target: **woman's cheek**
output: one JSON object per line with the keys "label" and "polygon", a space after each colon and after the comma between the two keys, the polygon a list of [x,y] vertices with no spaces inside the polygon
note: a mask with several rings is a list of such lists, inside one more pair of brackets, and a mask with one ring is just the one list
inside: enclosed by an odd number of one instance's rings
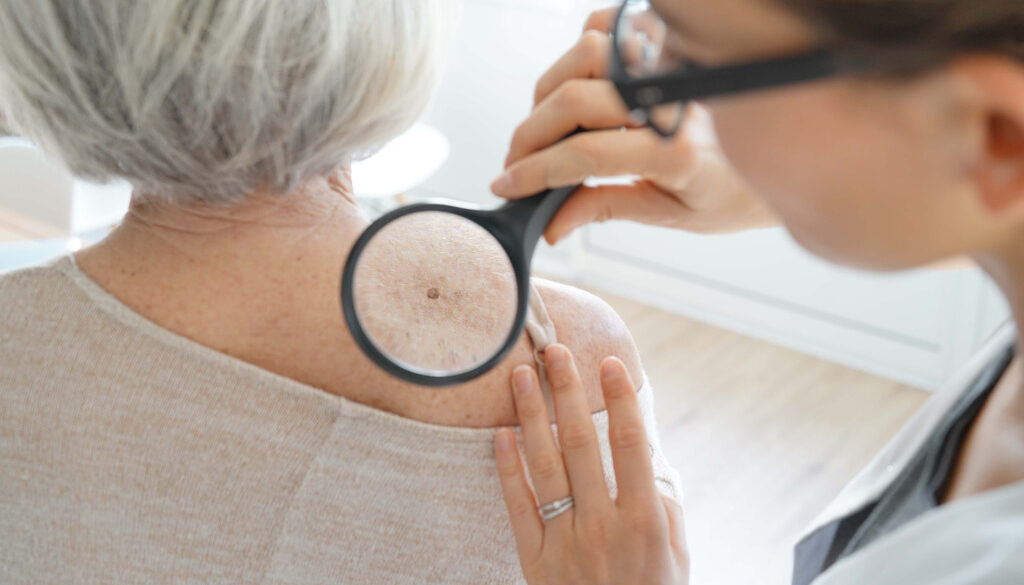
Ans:
{"label": "woman's cheek", "polygon": [[803,169],[798,150],[792,147],[792,142],[787,134],[790,128],[779,128],[766,121],[764,115],[758,115],[758,110],[764,109],[744,106],[738,100],[734,103],[725,103],[708,109],[711,113],[719,143],[723,153],[737,173],[762,196],[775,211],[784,214],[788,206],[793,204],[793,196],[798,194],[799,183],[810,178]]}
{"label": "woman's cheek", "polygon": [[835,148],[833,153],[817,151],[814,145],[826,141],[825,136],[819,136],[813,122],[799,123],[800,116],[782,105],[775,109],[748,107],[738,101],[710,108],[721,148],[733,167],[759,194],[779,217],[797,242],[811,253],[836,262],[861,264],[863,259],[858,257],[858,248],[863,245],[860,204],[842,187],[852,188],[857,180],[847,174],[848,168],[832,168],[829,154],[843,155],[843,147]]}

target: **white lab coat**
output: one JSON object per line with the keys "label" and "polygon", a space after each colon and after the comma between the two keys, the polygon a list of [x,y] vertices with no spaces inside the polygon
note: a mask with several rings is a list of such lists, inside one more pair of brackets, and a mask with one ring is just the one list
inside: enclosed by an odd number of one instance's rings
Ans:
{"label": "white lab coat", "polygon": [[[937,507],[871,543],[856,553],[838,562],[812,582],[816,585],[1024,585],[1024,481]],[[1000,329],[958,374],[924,406],[897,436],[840,494],[811,527],[808,532],[851,513],[877,498],[906,465],[961,395],[968,390],[979,373],[1015,340],[1016,329],[1009,323]]]}

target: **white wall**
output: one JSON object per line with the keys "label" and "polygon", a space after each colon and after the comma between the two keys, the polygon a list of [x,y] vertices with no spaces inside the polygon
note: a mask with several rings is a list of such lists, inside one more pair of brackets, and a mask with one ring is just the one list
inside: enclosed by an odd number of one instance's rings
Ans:
{"label": "white wall", "polygon": [[[415,193],[422,196],[453,198],[494,206],[502,202],[491,194],[488,187],[502,168],[510,138],[515,128],[530,112],[535,82],[552,63],[576,42],[587,15],[591,10],[612,4],[590,0],[466,0],[462,23],[445,79],[425,120],[445,133],[451,144],[451,155],[445,166]],[[569,258],[568,247],[552,250],[542,243],[539,253],[543,258],[560,261],[563,268]]]}
{"label": "white wall", "polygon": [[[703,237],[634,225],[616,223],[592,227],[555,249],[541,248],[536,266],[568,278],[644,301],[669,310],[779,343],[799,350],[925,388],[936,388],[1007,314],[1002,302],[977,270],[956,273],[924,272],[884,276],[870,275],[834,268],[806,254],[779,230],[720,237]],[[534,83],[541,73],[576,40],[589,10],[606,4],[584,0],[468,0],[456,49],[440,93],[426,120],[443,131],[451,141],[452,153],[447,165],[415,194],[450,197],[494,206],[500,202],[488,192],[488,185],[499,172],[512,130],[529,113]]]}

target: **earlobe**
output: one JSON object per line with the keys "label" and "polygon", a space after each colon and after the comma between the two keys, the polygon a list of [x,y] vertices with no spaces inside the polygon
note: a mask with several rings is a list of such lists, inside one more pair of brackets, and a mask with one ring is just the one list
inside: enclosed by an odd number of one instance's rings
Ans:
{"label": "earlobe", "polygon": [[980,203],[991,213],[1002,215],[1018,208],[1024,214],[1024,65],[1014,60],[998,56],[979,55],[961,58],[951,67],[956,74],[972,86],[978,114],[983,114],[980,119],[975,118],[975,128],[981,133],[979,150],[973,158],[972,175]]}
{"label": "earlobe", "polygon": [[1001,214],[1019,206],[1024,207],[1024,169],[1004,166],[1000,167],[989,168],[976,174],[976,181],[981,202],[986,210],[992,213]]}
{"label": "earlobe", "polygon": [[975,170],[975,181],[981,203],[989,212],[1002,214],[1018,206],[1024,207],[1024,121],[1019,122],[1001,114],[992,114],[989,119],[986,130],[983,155]]}

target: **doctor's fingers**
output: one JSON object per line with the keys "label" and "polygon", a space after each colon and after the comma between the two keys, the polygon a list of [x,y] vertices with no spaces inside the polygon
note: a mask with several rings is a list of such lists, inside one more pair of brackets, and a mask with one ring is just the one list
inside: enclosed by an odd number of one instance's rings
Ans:
{"label": "doctor's fingers", "polygon": [[548,189],[579,184],[589,177],[612,176],[629,174],[638,175],[670,190],[683,189],[690,177],[697,157],[694,147],[683,134],[671,140],[665,140],[648,128],[592,131],[577,134],[540,151],[529,155],[510,166],[491,186],[492,191],[500,197],[515,198],[532,195]]}
{"label": "doctor's fingers", "polygon": [[669,496],[661,494],[661,499],[668,522],[669,538],[669,544],[678,566],[683,567],[688,569],[690,558],[685,532],[684,512],[681,506],[676,500]]}
{"label": "doctor's fingers", "polygon": [[598,437],[584,387],[573,357],[568,348],[557,343],[545,348],[544,355],[556,413],[559,440],[573,496],[578,510],[582,513],[594,512],[603,514],[613,506],[606,482]]}
{"label": "doctor's fingers", "polygon": [[607,8],[598,10],[591,13],[584,25],[584,31],[597,31],[605,33],[609,33],[614,24],[614,20],[620,9],[619,5]]}
{"label": "doctor's fingers", "polygon": [[610,444],[616,481],[618,488],[617,503],[620,508],[635,516],[647,516],[660,519],[659,493],[655,484],[649,439],[637,398],[636,389],[624,364],[618,358],[606,358],[600,365],[601,384],[607,412]]}
{"label": "doctor's fingers", "polygon": [[627,220],[655,226],[687,229],[698,214],[679,197],[661,189],[648,181],[640,181],[630,185],[610,185],[595,187],[581,187],[565,202],[546,229],[544,237],[551,246],[563,239],[576,229],[587,224],[616,220]]}
{"label": "doctor's fingers", "polygon": [[506,169],[529,154],[554,144],[580,127],[587,130],[618,128],[626,126],[642,126],[641,122],[632,117],[612,84],[604,80],[572,79],[562,84],[543,100],[517,128],[513,135],[505,165]]}
{"label": "doctor's fingers", "polygon": [[546,405],[536,372],[531,366],[519,366],[513,371],[512,378],[514,401],[518,420],[521,426],[527,465],[539,505],[543,505],[571,495],[569,478],[566,471],[561,452],[555,439],[551,427],[551,418]]}
{"label": "doctor's fingers", "polygon": [[586,30],[575,45],[559,58],[540,78],[535,86],[534,105],[538,105],[559,86],[571,79],[598,79],[607,77],[612,49],[612,38],[606,33],[593,30]]}
{"label": "doctor's fingers", "polygon": [[494,454],[505,503],[509,516],[520,557],[525,560],[533,560],[539,557],[543,549],[544,529],[537,506],[535,496],[529,485],[517,445],[515,431],[506,428],[498,430],[494,437]]}

